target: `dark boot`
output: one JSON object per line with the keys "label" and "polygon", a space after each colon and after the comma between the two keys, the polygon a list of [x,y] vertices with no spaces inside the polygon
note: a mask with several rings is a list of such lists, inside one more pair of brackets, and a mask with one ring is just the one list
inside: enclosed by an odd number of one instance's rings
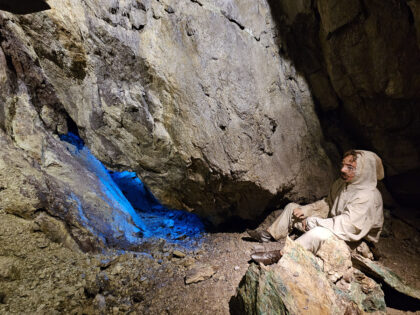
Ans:
{"label": "dark boot", "polygon": [[271,235],[270,233],[265,230],[246,230],[247,234],[254,240],[260,242],[268,242],[274,240]]}
{"label": "dark boot", "polygon": [[275,250],[273,251],[261,252],[257,252],[251,255],[251,259],[256,262],[258,263],[262,263],[265,265],[270,265],[278,262],[282,256],[281,251],[279,250]]}

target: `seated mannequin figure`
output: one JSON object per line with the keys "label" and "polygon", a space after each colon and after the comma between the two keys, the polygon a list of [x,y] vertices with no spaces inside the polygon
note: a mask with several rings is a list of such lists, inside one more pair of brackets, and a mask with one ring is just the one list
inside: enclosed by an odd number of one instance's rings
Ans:
{"label": "seated mannequin figure", "polygon": [[[295,203],[291,203],[286,206],[281,214],[267,230],[259,230],[247,231],[251,238],[260,242],[283,239],[295,228],[305,233],[294,241],[315,254],[326,239],[334,236],[348,243],[356,244],[364,240],[373,243],[378,242],[383,223],[383,206],[382,197],[377,187],[377,181],[384,178],[384,171],[381,159],[374,152],[358,150],[351,150],[344,154],[341,167],[341,176],[332,185],[326,198],[305,206],[300,206]],[[282,256],[281,250],[255,253],[251,257],[254,261],[269,264],[276,263]]]}

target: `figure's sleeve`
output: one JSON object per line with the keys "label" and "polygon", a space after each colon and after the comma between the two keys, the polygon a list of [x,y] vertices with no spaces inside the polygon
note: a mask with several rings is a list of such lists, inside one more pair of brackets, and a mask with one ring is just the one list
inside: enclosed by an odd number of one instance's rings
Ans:
{"label": "figure's sleeve", "polygon": [[323,219],[314,217],[308,218],[307,222],[310,229],[316,226],[326,227],[342,240],[351,242],[360,240],[368,234],[373,225],[372,211],[374,206],[373,198],[370,198],[368,194],[358,196],[347,204],[342,214],[331,218]]}
{"label": "figure's sleeve", "polygon": [[315,216],[316,217],[325,218],[328,216],[329,210],[330,209],[327,202],[326,203],[325,198],[310,204],[303,206],[300,207],[304,213],[305,217]]}

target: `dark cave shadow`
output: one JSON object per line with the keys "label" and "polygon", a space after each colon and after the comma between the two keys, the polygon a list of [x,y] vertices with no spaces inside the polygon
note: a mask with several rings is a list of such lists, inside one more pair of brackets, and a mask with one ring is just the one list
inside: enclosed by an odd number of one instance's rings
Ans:
{"label": "dark cave shadow", "polygon": [[[359,15],[355,20],[348,23],[327,34],[321,32],[321,17],[318,11],[316,1],[312,1],[310,10],[298,13],[292,22],[287,23],[287,14],[282,1],[274,0],[267,0],[278,35],[276,42],[281,57],[291,62],[298,74],[304,77],[310,90],[315,106],[315,110],[321,125],[324,139],[328,142],[333,143],[339,152],[340,156],[336,156],[326,145],[324,148],[333,163],[339,163],[341,154],[353,147],[376,152],[374,144],[366,135],[370,133],[369,128],[359,123],[357,117],[343,106],[343,102],[333,88],[322,50],[320,36],[326,36],[327,41],[334,40],[334,36],[341,36],[353,22],[360,23],[360,19],[366,19],[371,14],[363,3]],[[404,176],[404,182],[413,181],[413,187],[418,184],[419,166],[414,165],[409,172],[390,177],[386,176],[384,180],[384,184],[399,204],[409,207],[417,208],[418,193],[409,188],[402,189],[398,183]],[[334,108],[325,109],[321,104],[322,95],[317,94],[311,83],[311,74],[321,74],[329,84],[331,93],[335,96],[338,106]],[[414,18],[411,11],[405,2],[401,0],[400,5],[406,6],[411,25],[413,25]],[[382,160],[386,175],[391,167],[382,156]],[[397,105],[404,106],[407,101],[403,100]],[[393,131],[382,129],[383,134]],[[404,187],[411,187],[404,183]],[[382,107],[376,110],[383,110]]]}
{"label": "dark cave shadow", "polygon": [[[236,294],[231,297],[228,304],[229,304],[229,313],[232,315],[240,315],[247,314],[247,313],[244,307],[244,303],[241,299],[240,295],[236,292]],[[238,286],[238,288],[244,286],[246,281],[246,275],[244,275],[241,280]],[[256,313],[255,311],[254,309],[254,313]]]}
{"label": "dark cave shadow", "polygon": [[277,210],[282,209],[291,201],[282,195],[279,195],[274,197],[264,211],[254,219],[244,219],[238,216],[233,216],[224,222],[217,226],[209,224],[207,227],[209,233],[242,233],[249,229],[253,230],[259,227],[273,212]]}
{"label": "dark cave shadow", "polygon": [[[327,146],[323,146],[332,162],[337,164],[340,162],[342,154],[353,146],[357,146],[360,149],[374,151],[373,145],[364,136],[364,130],[358,130],[349,119],[344,119],[347,114],[342,104],[342,101],[333,88],[326,66],[319,38],[321,21],[315,1],[312,1],[310,13],[298,13],[291,25],[286,24],[285,19],[286,15],[282,5],[281,1],[271,0],[267,0],[272,14],[276,29],[279,35],[276,42],[281,57],[291,62],[298,74],[304,77],[310,91],[314,104],[314,108],[321,125],[323,136],[326,141],[334,144],[339,153],[339,157],[331,150]],[[318,96],[311,83],[310,76],[316,73],[321,74],[329,84],[331,93],[335,96],[338,106],[337,108],[322,110],[321,101]],[[327,38],[332,36],[328,33]],[[333,32],[340,32],[340,29]]]}
{"label": "dark cave shadow", "polygon": [[399,310],[415,312],[420,310],[420,300],[411,297],[401,293],[397,291],[382,281],[382,282],[378,279],[374,279],[381,283],[382,289],[384,293],[385,301],[387,307],[391,307]]}

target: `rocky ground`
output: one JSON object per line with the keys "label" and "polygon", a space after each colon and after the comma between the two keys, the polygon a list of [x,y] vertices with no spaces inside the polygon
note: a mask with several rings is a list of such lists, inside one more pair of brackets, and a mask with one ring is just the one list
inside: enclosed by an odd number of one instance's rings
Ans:
{"label": "rocky ground", "polygon": [[[206,233],[201,240],[186,240],[182,243],[171,244],[161,239],[146,242],[142,247],[141,252],[112,252],[100,254],[88,254],[72,251],[48,239],[32,222],[0,211],[0,314],[7,314],[150,314],[230,314],[229,301],[235,294],[239,283],[248,268],[249,255],[255,250],[281,248],[281,243],[260,244],[247,241],[245,233]],[[379,246],[382,263],[391,268],[413,287],[420,288],[420,268],[418,256],[420,252],[420,240],[418,231],[400,220],[393,218]],[[393,308],[388,308],[388,314],[414,313]],[[185,284],[198,279],[207,279],[195,283]],[[420,314],[419,310],[414,314]]]}

